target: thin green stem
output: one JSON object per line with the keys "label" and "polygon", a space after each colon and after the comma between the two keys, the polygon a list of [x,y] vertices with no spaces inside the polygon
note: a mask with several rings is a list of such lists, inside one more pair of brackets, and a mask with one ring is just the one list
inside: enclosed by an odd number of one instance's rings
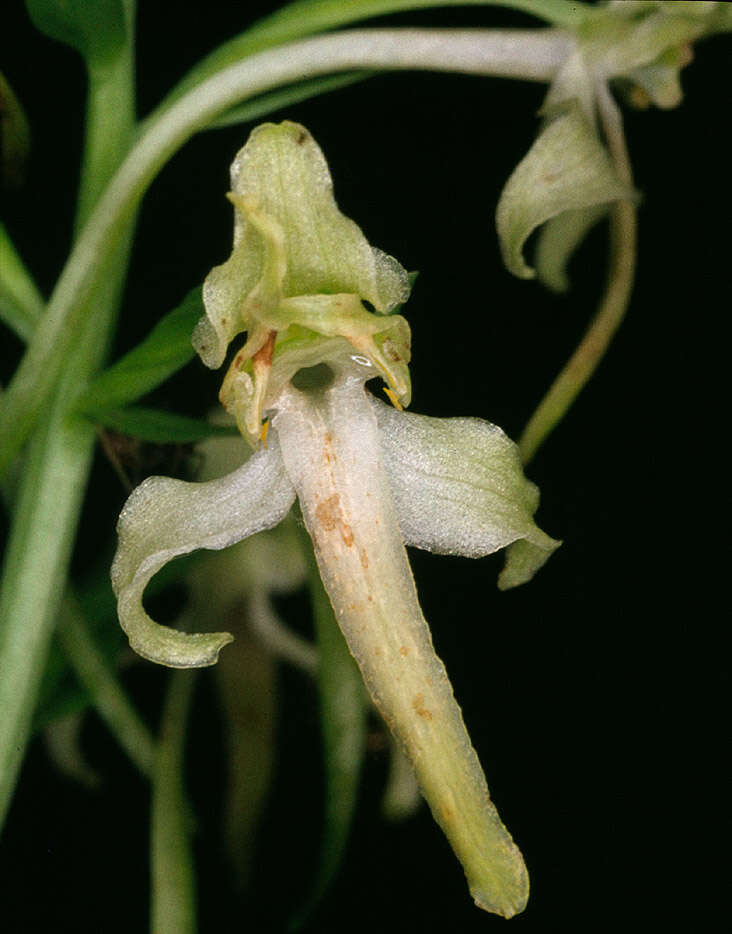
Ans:
{"label": "thin green stem", "polygon": [[32,277],[23,263],[4,225],[0,222],[0,320],[13,330],[23,340],[28,340],[43,311],[45,302]]}
{"label": "thin green stem", "polygon": [[[78,237],[110,180],[114,175],[129,147],[134,127],[133,77],[131,73],[131,62],[129,56],[122,54],[107,64],[90,68],[88,79],[84,146],[79,195],[76,209],[75,234]],[[124,149],[119,147],[124,140]]]}
{"label": "thin green stem", "polygon": [[550,80],[567,53],[568,37],[550,30],[503,33],[493,30],[355,30],[310,39],[261,53],[223,69],[191,90],[149,124],[99,200],[75,246],[43,317],[9,386],[0,415],[0,471],[5,469],[28,435],[51,390],[71,344],[93,308],[94,292],[109,274],[110,260],[144,193],[161,167],[186,140],[236,104],[280,86],[338,71],[366,69],[427,70]]}
{"label": "thin green stem", "polygon": [[61,622],[58,633],[63,649],[77,676],[89,692],[94,706],[132,762],[146,776],[152,775],[155,750],[154,739],[115,676],[103,654],[97,646],[77,601],[68,592],[62,607]]}
{"label": "thin green stem", "polygon": [[[529,420],[519,441],[519,449],[523,463],[528,463],[541,445],[564,416],[599,365],[627,311],[634,283],[637,249],[637,212],[633,201],[623,200],[613,205],[610,218],[611,241],[609,271],[605,292],[595,316],[577,348],[561,371]],[[607,87],[603,84],[598,87],[598,106],[603,129],[618,177],[627,187],[632,187],[632,173],[623,131],[622,116]]]}
{"label": "thin green stem", "polygon": [[50,410],[46,412],[33,437],[23,469],[18,500],[6,556],[0,600],[0,708],[3,712],[0,718],[0,823],[11,796],[29,733],[40,679],[42,675],[64,583],[93,444],[93,433],[81,419],[65,420],[65,403],[69,387],[67,379],[62,384]]}
{"label": "thin green stem", "polygon": [[192,818],[186,798],[183,778],[186,725],[196,677],[196,671],[174,671],[170,676],[154,773],[151,821],[151,934],[193,934],[196,928],[195,911],[195,879],[190,837]]}
{"label": "thin green stem", "polygon": [[[47,383],[47,396],[24,463],[0,587],[0,726],[0,823],[8,806],[28,740],[36,698],[60,604],[89,471],[95,439],[94,428],[83,418],[68,415],[72,404],[98,368],[104,356],[115,319],[129,253],[131,223],[120,221],[114,245],[107,253],[106,272],[83,297],[78,326],[65,335]],[[77,220],[81,224],[95,194],[103,188],[116,165],[110,153],[117,152],[117,162],[128,149],[134,127],[132,50],[122,49],[115,69],[102,75],[90,72],[86,151],[93,149],[107,126],[116,139],[109,141],[108,162],[97,164],[86,160],[87,173],[81,181],[82,202]],[[47,313],[40,321],[30,342],[32,347],[47,320]],[[117,91],[113,96],[105,82],[114,82]],[[113,99],[119,112],[108,114]],[[9,460],[18,449],[3,452]],[[104,98],[108,108],[97,105]]]}

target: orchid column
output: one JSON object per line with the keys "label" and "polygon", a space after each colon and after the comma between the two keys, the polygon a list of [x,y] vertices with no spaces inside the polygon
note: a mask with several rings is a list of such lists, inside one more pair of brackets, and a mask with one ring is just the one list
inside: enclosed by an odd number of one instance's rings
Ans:
{"label": "orchid column", "polygon": [[[476,419],[435,419],[403,412],[410,400],[408,324],[396,311],[409,295],[408,276],[395,260],[370,246],[358,227],[338,211],[326,162],[307,130],[288,122],[258,127],[232,165],[232,199],[237,213],[231,259],[211,272],[203,288],[207,313],[194,332],[194,345],[207,366],[221,367],[231,340],[246,331],[246,340],[230,364],[220,396],[254,451],[242,467],[222,479],[198,484],[149,477],[131,496],[119,520],[119,547],[112,572],[121,621],[135,649],[149,659],[178,668],[213,664],[230,634],[184,634],[152,622],[141,605],[146,582],[169,559],[197,548],[222,548],[281,521],[297,497],[335,615],[372,697],[412,763],[425,798],[463,866],[477,905],[508,918],[525,908],[529,883],[521,855],[498,817],[443,665],[434,653],[429,629],[420,609],[404,545],[477,558],[510,545],[500,585],[507,588],[528,580],[558,544],[533,524],[538,492],[522,475],[517,450],[500,429]],[[364,383],[381,376],[394,409],[370,396]]]}

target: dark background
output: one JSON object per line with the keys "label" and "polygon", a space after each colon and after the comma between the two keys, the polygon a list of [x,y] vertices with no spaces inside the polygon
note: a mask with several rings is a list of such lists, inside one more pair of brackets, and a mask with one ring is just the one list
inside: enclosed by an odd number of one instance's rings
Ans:
{"label": "dark background", "polygon": [[[539,524],[565,543],[530,585],[503,595],[494,586],[501,559],[476,561],[412,554],[420,595],[500,812],[524,854],[533,880],[529,908],[509,925],[518,932],[661,930],[673,922],[685,930],[720,931],[728,813],[715,795],[725,738],[718,712],[726,695],[726,659],[719,637],[726,626],[717,582],[730,572],[718,561],[727,488],[716,467],[724,455],[728,309],[730,185],[728,37],[704,42],[684,76],[685,102],[676,112],[626,112],[629,149],[641,193],[639,276],[628,318],[597,375],[527,471],[543,492]],[[562,299],[510,276],[500,265],[493,214],[501,187],[534,138],[544,88],[493,79],[422,74],[385,75],[272,116],[305,122],[327,155],[341,209],[361,225],[370,241],[421,274],[406,313],[413,329],[413,410],[434,415],[477,415],[498,423],[515,438],[583,331],[602,290],[606,235],[596,232],[572,265],[573,292]],[[107,778],[101,790],[87,792],[55,773],[40,742],[33,744],[0,849],[4,931],[143,931],[147,923],[147,791],[93,715],[84,733],[88,756]],[[283,930],[285,917],[303,896],[316,864],[321,788],[316,698],[305,677],[283,669],[277,781],[265,827],[254,905],[244,908],[230,895],[216,837],[217,783],[222,778],[209,688],[202,678],[190,749],[192,791],[199,813],[200,931]],[[377,814],[384,760],[377,750],[369,755],[359,813],[342,873],[307,931],[491,931],[508,923],[473,908],[459,865],[425,809],[405,824],[388,827]],[[77,56],[33,31],[19,3],[10,3],[0,24],[0,65],[26,107],[35,137],[26,188],[4,198],[3,218],[45,292],[50,290],[69,248],[85,79]],[[249,132],[240,127],[199,135],[163,171],[144,202],[125,306],[113,356],[128,350],[230,251],[231,209],[225,199],[229,163]],[[203,5],[141,3],[138,22],[140,113],[145,114],[200,56],[277,4],[210,1]],[[100,457],[73,567],[78,575],[109,542],[125,493]],[[217,392],[217,379],[194,362],[155,402],[193,415],[207,410]],[[391,17],[382,24],[531,25],[533,20],[504,10],[472,9]],[[128,684],[154,725],[164,680],[146,665]],[[4,383],[21,345],[3,336]]]}

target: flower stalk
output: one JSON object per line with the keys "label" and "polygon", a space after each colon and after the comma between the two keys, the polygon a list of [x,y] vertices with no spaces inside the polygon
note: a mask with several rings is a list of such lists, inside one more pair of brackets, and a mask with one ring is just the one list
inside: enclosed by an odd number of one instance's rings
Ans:
{"label": "flower stalk", "polygon": [[[523,464],[530,462],[538,449],[562,418],[590,379],[606,352],[628,309],[634,283],[637,258],[637,208],[633,198],[624,198],[613,203],[610,209],[610,256],[606,287],[598,309],[585,334],[531,416],[518,442]],[[597,90],[598,111],[616,176],[627,189],[632,190],[632,172],[623,132],[622,115],[606,86],[601,84]]]}

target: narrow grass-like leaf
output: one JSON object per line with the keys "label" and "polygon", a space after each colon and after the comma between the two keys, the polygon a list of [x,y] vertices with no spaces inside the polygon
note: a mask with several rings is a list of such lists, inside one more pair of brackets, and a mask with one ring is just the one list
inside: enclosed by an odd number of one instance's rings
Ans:
{"label": "narrow grass-like leaf", "polygon": [[[77,296],[79,320],[68,335],[67,346],[54,348],[58,360],[47,374],[47,399],[37,398],[38,422],[24,465],[0,586],[0,801],[0,822],[8,806],[32,724],[33,712],[64,587],[94,447],[94,432],[85,421],[70,415],[69,408],[80,389],[86,386],[101,362],[113,327],[128,259],[135,205],[116,221],[114,239],[107,246],[102,276],[85,296]],[[132,53],[126,39],[132,30],[134,0],[119,0],[124,19],[124,36],[108,67],[89,68],[85,155],[76,220],[79,228],[128,149],[133,129]],[[15,426],[29,433],[33,419],[21,413]],[[96,158],[88,158],[94,139],[105,141]],[[0,445],[0,458],[10,460],[15,452]],[[31,381],[28,388],[37,393],[38,387]]]}
{"label": "narrow grass-like leaf", "polygon": [[[76,612],[85,618],[98,652],[108,667],[112,669],[123,645],[124,638],[116,622],[116,603],[109,584],[109,566],[112,556],[101,553],[98,565],[73,592],[68,588],[59,614],[62,621],[76,608]],[[39,690],[38,704],[35,711],[33,729],[37,730],[67,713],[81,712],[91,704],[91,695],[78,680],[61,645],[57,631],[53,638]],[[162,575],[157,575],[151,583],[150,591],[159,586]],[[177,570],[177,564],[170,564],[170,571]]]}
{"label": "narrow grass-like leaf", "polygon": [[67,594],[63,609],[59,637],[67,657],[70,661],[78,679],[88,692],[93,704],[115,738],[137,768],[145,775],[151,775],[154,761],[154,740],[120,683],[117,674],[94,637],[78,603],[71,595]]}
{"label": "narrow grass-like leaf", "polygon": [[[0,822],[9,803],[31,727],[33,712],[62,593],[94,440],[93,432],[78,419],[65,419],[64,403],[68,397],[68,377],[50,410],[44,412],[42,423],[32,441],[24,464],[0,586],[0,739]],[[78,353],[69,360],[69,365],[85,355],[86,347],[79,345]]]}
{"label": "narrow grass-like leaf", "polygon": [[202,419],[193,418],[155,409],[139,407],[130,407],[125,409],[113,409],[91,415],[92,419],[99,424],[124,434],[155,443],[191,443],[215,435],[233,435],[237,433],[236,427],[214,425]]}
{"label": "narrow grass-like leaf", "polygon": [[77,410],[92,416],[125,406],[153,390],[189,362],[196,355],[191,342],[191,332],[204,311],[201,295],[201,287],[197,286],[189,292],[179,306],[165,316],[153,329],[144,341],[102,373],[93,381],[77,403]]}
{"label": "narrow grass-like leaf", "polygon": [[16,250],[4,226],[0,222],[0,320],[14,331],[23,341],[29,338],[43,310],[44,302],[42,297]]}

